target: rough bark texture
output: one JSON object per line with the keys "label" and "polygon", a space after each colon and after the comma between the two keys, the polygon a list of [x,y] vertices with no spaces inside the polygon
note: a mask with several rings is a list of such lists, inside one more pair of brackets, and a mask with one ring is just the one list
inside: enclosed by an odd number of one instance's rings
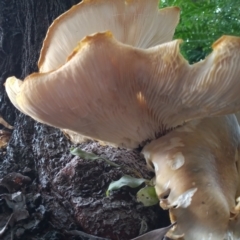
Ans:
{"label": "rough bark texture", "polygon": [[[161,212],[158,206],[147,208],[136,202],[135,195],[136,191],[126,188],[116,191],[107,199],[105,192],[110,182],[118,179],[124,174],[134,175],[136,169],[144,178],[150,178],[150,174],[146,169],[145,161],[137,151],[128,151],[100,145],[94,142],[80,145],[85,150],[103,156],[123,166],[128,166],[129,170],[122,170],[111,166],[102,161],[90,162],[71,155],[69,151],[71,144],[59,130],[37,123],[28,117],[18,112],[11,104],[5,92],[4,85],[6,78],[13,75],[22,79],[27,75],[37,70],[37,62],[41,46],[48,27],[55,18],[78,2],[78,0],[0,0],[0,113],[4,119],[14,127],[10,141],[6,149],[0,149],[0,194],[11,193],[21,191],[26,198],[26,211],[30,214],[26,219],[11,221],[7,231],[0,238],[9,240],[12,236],[16,239],[96,239],[79,232],[80,231],[110,239],[129,239],[152,229],[164,226],[168,224],[167,212]],[[0,200],[0,231],[6,223],[13,210],[7,204],[7,200]],[[4,128],[0,124],[0,129]]]}

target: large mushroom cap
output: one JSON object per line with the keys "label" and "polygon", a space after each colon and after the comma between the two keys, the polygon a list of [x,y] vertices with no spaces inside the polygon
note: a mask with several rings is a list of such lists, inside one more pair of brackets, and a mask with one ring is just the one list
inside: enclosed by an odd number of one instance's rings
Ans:
{"label": "large mushroom cap", "polygon": [[181,41],[177,40],[159,45],[149,49],[140,49],[121,43],[114,38],[110,32],[96,34],[84,38],[69,56],[66,64],[54,71],[46,73],[35,73],[26,78],[23,83],[15,78],[9,78],[6,82],[6,90],[11,100],[21,111],[39,121],[56,127],[70,130],[92,138],[131,148],[138,147],[143,141],[154,139],[169,130],[189,120],[211,116],[228,114],[240,110],[240,97],[239,93],[240,85],[240,38],[228,36],[224,36],[213,45],[213,52],[205,60],[191,66],[179,53],[179,45]]}

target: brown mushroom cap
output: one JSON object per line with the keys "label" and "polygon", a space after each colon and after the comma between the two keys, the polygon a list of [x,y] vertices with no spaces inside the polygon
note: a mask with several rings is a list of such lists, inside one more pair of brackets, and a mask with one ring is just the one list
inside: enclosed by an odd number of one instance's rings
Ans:
{"label": "brown mushroom cap", "polygon": [[117,40],[123,43],[140,48],[147,48],[166,42],[171,41],[177,24],[178,24],[180,10],[176,7],[165,8],[160,10],[158,8],[158,0],[88,0],[84,0],[77,5],[76,5],[56,19],[50,27],[45,38],[41,52],[38,64],[40,72],[46,72],[54,70],[65,64],[68,56],[77,45],[76,44],[86,36],[100,32],[111,31]]}
{"label": "brown mushroom cap", "polygon": [[240,38],[229,36],[221,37],[213,46],[213,52],[203,61],[190,66],[179,52],[180,39],[148,49],[139,49],[121,43],[114,39],[110,32],[96,34],[84,38],[70,56],[66,64],[54,71],[46,73],[35,73],[26,78],[23,82],[15,78],[9,78],[6,82],[6,90],[13,104],[23,112],[36,120],[56,127],[73,131],[92,138],[131,148],[139,146],[143,141],[154,139],[171,129],[193,119],[232,113],[240,109],[240,97],[239,93],[240,85]]}

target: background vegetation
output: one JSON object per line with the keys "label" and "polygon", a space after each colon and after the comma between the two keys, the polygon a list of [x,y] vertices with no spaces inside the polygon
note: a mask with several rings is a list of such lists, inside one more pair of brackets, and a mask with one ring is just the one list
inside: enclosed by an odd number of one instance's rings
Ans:
{"label": "background vegetation", "polygon": [[181,9],[181,18],[180,23],[177,28],[175,34],[174,38],[180,38],[184,40],[184,44],[182,44],[182,54],[188,59],[191,64],[202,59],[211,52],[211,46],[213,42],[223,35],[231,35],[240,36],[240,4],[239,0],[161,0],[160,7],[175,6],[179,6]]}

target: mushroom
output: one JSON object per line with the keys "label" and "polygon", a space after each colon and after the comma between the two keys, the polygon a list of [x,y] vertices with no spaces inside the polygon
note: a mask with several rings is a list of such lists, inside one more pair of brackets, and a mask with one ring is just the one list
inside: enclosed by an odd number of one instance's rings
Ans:
{"label": "mushroom", "polygon": [[78,141],[86,138],[95,139],[122,147],[130,148],[144,147],[143,152],[149,165],[154,164],[156,175],[156,189],[160,199],[160,204],[163,208],[170,209],[171,218],[178,223],[172,234],[185,234],[185,240],[200,239],[206,236],[219,239],[230,230],[237,228],[235,223],[229,223],[231,210],[237,216],[237,212],[235,199],[239,186],[239,177],[236,165],[240,140],[239,126],[234,115],[224,116],[240,110],[240,65],[240,38],[232,36],[223,36],[213,44],[213,52],[203,61],[190,65],[179,52],[180,40],[171,41],[179,16],[179,8],[169,8],[157,10],[157,0],[94,0],[86,0],[72,8],[55,20],[48,30],[38,62],[39,72],[32,74],[22,81],[14,77],[8,78],[5,85],[9,97],[16,108],[40,122],[62,129],[73,140]]}

